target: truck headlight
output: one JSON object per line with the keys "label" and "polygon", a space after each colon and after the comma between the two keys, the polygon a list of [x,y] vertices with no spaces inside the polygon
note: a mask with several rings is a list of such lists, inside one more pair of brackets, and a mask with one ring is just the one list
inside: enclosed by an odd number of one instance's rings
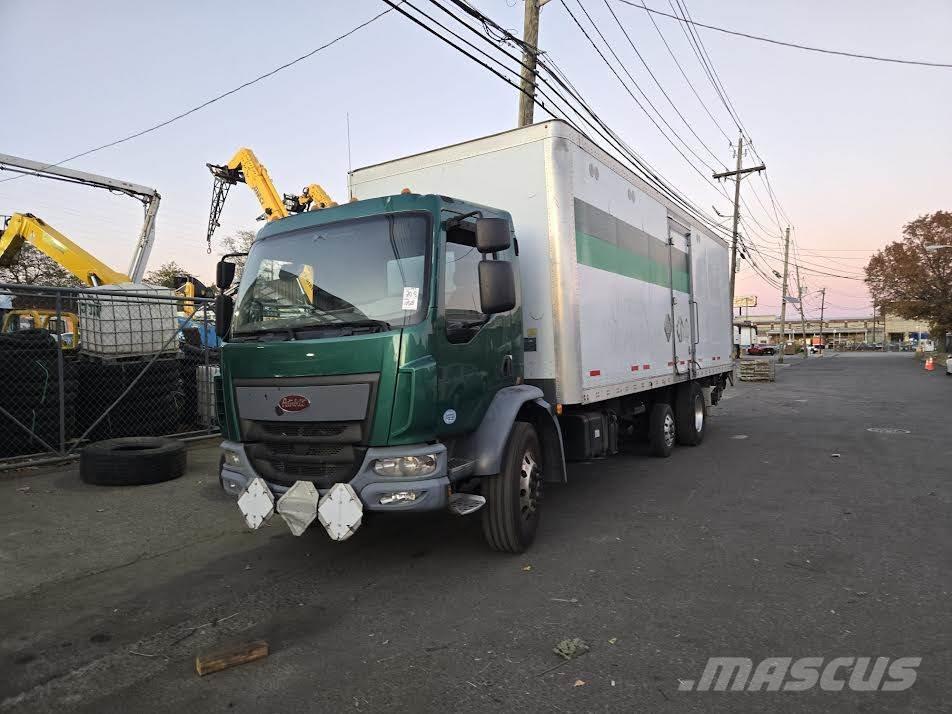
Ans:
{"label": "truck headlight", "polygon": [[231,466],[237,468],[241,466],[241,460],[240,456],[237,452],[230,450],[224,450],[223,452],[226,465]]}
{"label": "truck headlight", "polygon": [[418,456],[408,456],[378,459],[373,462],[373,470],[378,475],[388,477],[417,477],[429,475],[436,471],[438,462],[437,455],[433,454]]}

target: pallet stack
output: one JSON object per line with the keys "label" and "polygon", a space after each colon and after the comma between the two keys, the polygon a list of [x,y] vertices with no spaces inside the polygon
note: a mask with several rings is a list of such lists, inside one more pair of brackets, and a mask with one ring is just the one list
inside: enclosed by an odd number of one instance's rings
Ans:
{"label": "pallet stack", "polygon": [[739,368],[741,381],[771,382],[775,381],[775,363],[771,360],[741,360]]}

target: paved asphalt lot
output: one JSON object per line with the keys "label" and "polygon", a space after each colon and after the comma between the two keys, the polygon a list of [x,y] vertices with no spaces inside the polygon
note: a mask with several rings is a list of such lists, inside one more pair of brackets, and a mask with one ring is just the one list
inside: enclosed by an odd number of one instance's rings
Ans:
{"label": "paved asphalt lot", "polygon": [[[515,558],[486,551],[476,517],[377,521],[343,544],[331,543],[319,527],[295,539],[278,518],[260,532],[246,533],[234,503],[218,492],[213,448],[192,449],[190,474],[174,483],[118,490],[85,486],[71,469],[0,480],[0,711],[467,711],[491,709],[550,711],[862,710],[947,711],[952,697],[952,611],[949,408],[952,403],[952,379],[925,371],[907,354],[859,353],[790,360],[774,384],[740,384],[713,412],[705,444],[679,448],[669,461],[634,453],[571,467],[569,485],[549,488],[539,538],[530,553]],[[916,684],[906,692],[679,693],[678,679],[698,679],[708,656],[860,656],[922,656]],[[273,654],[263,660],[200,679],[194,672],[193,656],[225,643],[258,637],[269,640]],[[564,664],[551,650],[559,639],[583,637],[592,651]],[[870,433],[868,427],[900,427],[909,434]]]}

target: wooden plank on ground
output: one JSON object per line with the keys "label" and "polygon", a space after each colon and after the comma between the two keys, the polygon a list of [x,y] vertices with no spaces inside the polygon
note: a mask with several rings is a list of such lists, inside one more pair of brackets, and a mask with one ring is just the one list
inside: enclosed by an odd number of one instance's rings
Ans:
{"label": "wooden plank on ground", "polygon": [[269,644],[263,640],[256,640],[225,647],[216,651],[196,656],[196,671],[201,676],[219,671],[242,664],[266,657],[269,653]]}

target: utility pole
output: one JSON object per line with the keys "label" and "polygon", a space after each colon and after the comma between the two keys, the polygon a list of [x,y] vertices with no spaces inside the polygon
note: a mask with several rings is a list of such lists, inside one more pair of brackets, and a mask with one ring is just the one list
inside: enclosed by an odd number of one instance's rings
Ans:
{"label": "utility pole", "polygon": [[786,231],[782,288],[781,321],[781,340],[780,355],[778,359],[778,363],[783,363],[786,343],[785,330],[785,321],[787,300],[789,247],[790,239],[790,229],[788,225]]}
{"label": "utility pole", "polygon": [[763,171],[766,167],[762,164],[755,167],[743,168],[743,133],[738,137],[736,170],[713,174],[714,179],[723,179],[734,176],[735,185],[733,223],[731,256],[730,292],[731,306],[734,301],[737,266],[737,256],[740,196],[740,183],[743,175],[755,172]]}
{"label": "utility pole", "polygon": [[826,347],[826,342],[824,336],[823,327],[824,323],[825,301],[825,295],[826,289],[825,287],[820,290],[822,298],[821,304],[820,327],[820,335],[821,343]]}
{"label": "utility pole", "polygon": [[550,0],[525,0],[524,26],[523,39],[525,46],[523,56],[524,67],[521,72],[521,88],[519,105],[518,126],[523,127],[533,124],[534,100],[536,89],[536,72],[540,8]]}
{"label": "utility pole", "polygon": [[801,316],[801,325],[804,353],[804,359],[807,359],[809,354],[806,343],[806,327],[805,316],[803,306],[803,297],[804,289],[800,279],[799,265],[797,263],[796,268],[797,283],[798,289],[799,308]]}

